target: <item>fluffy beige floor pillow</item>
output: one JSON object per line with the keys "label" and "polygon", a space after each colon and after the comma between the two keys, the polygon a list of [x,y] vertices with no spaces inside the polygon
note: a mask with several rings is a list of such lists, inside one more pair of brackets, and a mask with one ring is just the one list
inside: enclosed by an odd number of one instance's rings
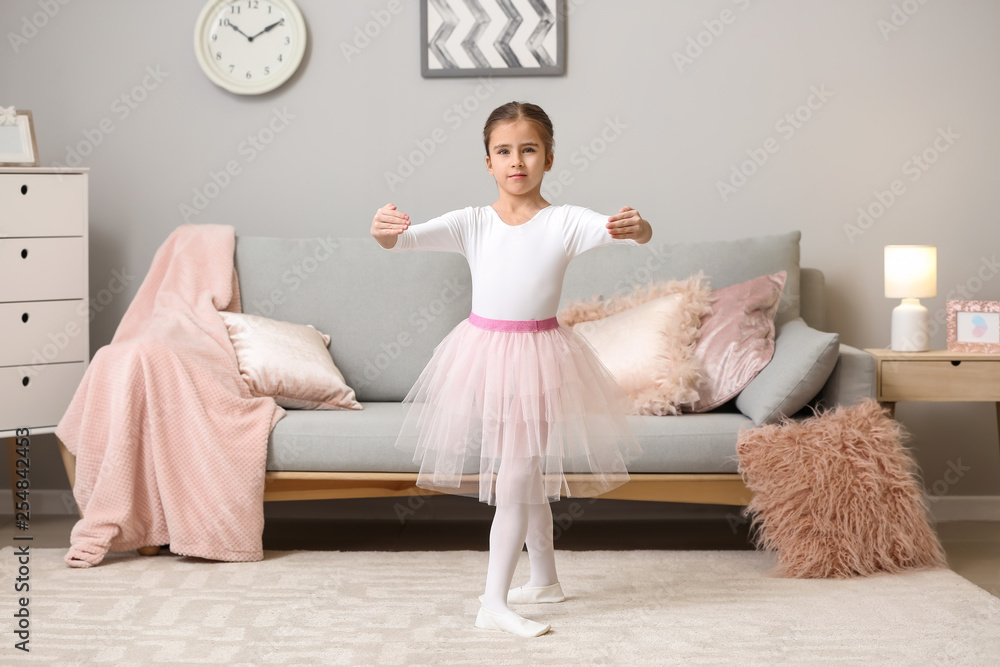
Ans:
{"label": "fluffy beige floor pillow", "polygon": [[874,399],[867,399],[852,408],[842,406],[799,422],[788,420],[743,431],[738,440],[739,471],[754,496],[745,513],[752,514],[751,530],[758,529],[757,547],[777,551],[778,575],[799,578],[840,578],[946,565],[944,550],[925,516],[926,505],[916,463],[902,444],[904,433],[900,424],[889,417]]}
{"label": "fluffy beige floor pillow", "polygon": [[699,399],[698,388],[702,380],[701,366],[694,357],[701,319],[711,312],[711,290],[703,274],[681,280],[664,281],[636,287],[632,292],[607,298],[568,302],[557,315],[561,323],[571,328],[589,342],[601,360],[632,400],[635,413],[649,415],[678,415],[683,406]]}

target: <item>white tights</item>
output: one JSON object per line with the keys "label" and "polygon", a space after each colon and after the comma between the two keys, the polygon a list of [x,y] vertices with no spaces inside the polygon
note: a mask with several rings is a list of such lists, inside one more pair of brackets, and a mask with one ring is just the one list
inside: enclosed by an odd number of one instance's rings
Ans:
{"label": "white tights", "polygon": [[557,583],[553,539],[553,519],[549,502],[528,504],[524,503],[497,505],[491,528],[489,559],[485,593],[481,599],[484,607],[489,611],[502,612],[508,609],[507,596],[522,548],[527,545],[530,569],[530,578],[527,587],[547,586]]}

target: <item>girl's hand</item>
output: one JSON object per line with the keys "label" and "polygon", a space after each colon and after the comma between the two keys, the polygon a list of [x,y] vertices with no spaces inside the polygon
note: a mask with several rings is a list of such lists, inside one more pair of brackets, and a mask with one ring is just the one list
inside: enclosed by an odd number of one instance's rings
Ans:
{"label": "girl's hand", "polygon": [[396,237],[408,228],[410,223],[408,215],[398,211],[394,204],[389,203],[378,210],[373,218],[371,230],[371,235],[385,248],[392,248],[396,242]]}
{"label": "girl's hand", "polygon": [[606,226],[613,239],[634,239],[640,243],[645,243],[652,237],[651,227],[647,221],[642,218],[638,211],[630,207],[626,206],[620,209],[619,213],[610,217]]}

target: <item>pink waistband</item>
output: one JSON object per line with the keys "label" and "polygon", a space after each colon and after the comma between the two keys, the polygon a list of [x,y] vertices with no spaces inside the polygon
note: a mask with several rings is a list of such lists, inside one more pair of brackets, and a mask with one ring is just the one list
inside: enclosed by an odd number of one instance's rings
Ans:
{"label": "pink waistband", "polygon": [[479,316],[474,313],[470,313],[468,320],[473,325],[483,329],[510,332],[536,332],[559,328],[558,318],[554,317],[542,320],[505,320],[485,318]]}

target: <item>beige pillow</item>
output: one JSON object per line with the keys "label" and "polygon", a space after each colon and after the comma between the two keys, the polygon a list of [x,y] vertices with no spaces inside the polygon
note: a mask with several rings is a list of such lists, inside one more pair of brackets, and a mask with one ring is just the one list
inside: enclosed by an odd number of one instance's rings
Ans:
{"label": "beige pillow", "polygon": [[254,396],[272,396],[280,406],[288,408],[311,409],[363,409],[356,399],[354,390],[348,386],[342,374],[336,366],[327,348],[331,339],[311,326],[278,321],[250,314],[220,312],[236,353],[240,373]]}
{"label": "beige pillow", "polygon": [[681,292],[653,299],[602,319],[575,324],[572,328],[589,342],[602,362],[633,401],[637,414],[663,415],[679,414],[681,405],[698,400],[699,368],[693,357],[694,344],[697,340],[700,311],[691,312],[691,299]]}

